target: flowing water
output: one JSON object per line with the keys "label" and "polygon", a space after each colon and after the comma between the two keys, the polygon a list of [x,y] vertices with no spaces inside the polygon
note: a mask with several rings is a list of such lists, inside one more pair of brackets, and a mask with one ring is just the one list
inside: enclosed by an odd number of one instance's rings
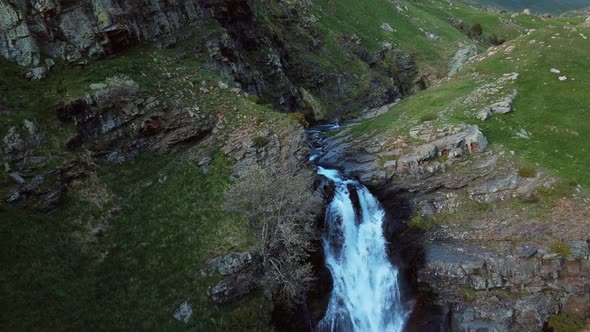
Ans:
{"label": "flowing water", "polygon": [[[401,300],[398,282],[398,271],[391,263],[386,253],[387,245],[383,232],[384,211],[377,199],[359,182],[342,178],[338,171],[319,167],[318,173],[330,179],[336,186],[335,194],[326,212],[323,240],[326,263],[333,277],[333,289],[325,317],[320,322],[318,327],[319,331],[354,331],[397,332],[402,331],[408,313]],[[352,203],[355,193],[358,198],[358,204]]]}

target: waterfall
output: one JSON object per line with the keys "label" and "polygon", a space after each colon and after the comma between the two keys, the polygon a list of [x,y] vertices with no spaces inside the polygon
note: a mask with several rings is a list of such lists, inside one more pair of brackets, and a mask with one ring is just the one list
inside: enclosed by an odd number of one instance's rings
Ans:
{"label": "waterfall", "polygon": [[[401,301],[398,283],[398,270],[391,264],[386,253],[387,243],[384,237],[382,226],[385,213],[377,199],[362,185],[356,181],[343,179],[337,171],[319,167],[318,173],[333,181],[336,186],[335,195],[326,212],[323,243],[327,265],[333,277],[333,289],[325,317],[320,322],[318,327],[319,331],[356,331],[395,332],[402,331],[407,314]],[[353,203],[351,196],[353,189],[358,196],[357,208]]]}

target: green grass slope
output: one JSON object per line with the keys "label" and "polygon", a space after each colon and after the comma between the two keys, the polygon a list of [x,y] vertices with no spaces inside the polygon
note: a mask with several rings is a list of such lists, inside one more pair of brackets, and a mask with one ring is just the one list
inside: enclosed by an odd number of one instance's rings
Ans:
{"label": "green grass slope", "polygon": [[[215,157],[206,174],[186,153],[166,156],[144,156],[134,162],[117,166],[97,165],[96,176],[71,183],[63,206],[56,214],[48,215],[34,213],[0,202],[0,264],[2,268],[0,275],[0,326],[6,331],[40,330],[148,330],[239,331],[266,330],[270,323],[271,304],[260,292],[234,305],[217,306],[207,296],[207,289],[218,282],[218,277],[203,276],[201,272],[212,258],[234,251],[251,250],[255,240],[252,230],[241,217],[224,211],[224,194],[230,183],[231,164],[219,153],[206,146],[190,156],[198,159],[201,153]],[[50,137],[37,151],[51,157],[53,167],[76,156],[81,151],[69,151],[63,147],[75,128],[60,123],[55,116],[55,106],[91,92],[88,85],[116,75],[127,75],[138,82],[144,92],[154,95],[167,107],[178,107],[195,104],[211,112],[224,114],[223,127],[230,131],[266,124],[276,129],[295,121],[286,115],[275,112],[267,105],[260,105],[231,91],[215,88],[197,99],[190,93],[204,80],[213,85],[224,79],[206,66],[206,49],[199,43],[189,41],[172,50],[158,50],[144,45],[123,53],[114,58],[77,67],[58,64],[46,81],[32,82],[22,79],[23,69],[0,60],[0,105],[10,111],[0,113],[0,137],[4,136],[10,127],[27,119],[35,120]],[[176,307],[187,299],[193,307],[193,317],[187,324],[176,321],[173,316]],[[0,197],[5,198],[13,184],[3,171],[0,177]],[[105,221],[104,237],[90,234]]]}
{"label": "green grass slope", "polygon": [[[472,25],[478,23],[482,25],[484,35],[496,34],[500,37],[511,39],[521,35],[527,28],[535,28],[543,24],[539,18],[532,16],[523,16],[511,19],[510,15],[484,12],[469,4],[461,1],[448,2],[436,0],[412,1],[393,1],[383,0],[365,1],[343,0],[319,0],[315,8],[315,15],[319,18],[320,32],[329,45],[340,36],[350,36],[355,33],[362,43],[373,53],[382,49],[384,43],[390,43],[413,55],[420,69],[428,74],[432,74],[437,77],[443,77],[447,71],[446,65],[457,49],[459,43],[474,42],[451,25],[449,18],[460,19]],[[380,28],[383,23],[389,24],[395,31],[389,32]],[[440,36],[440,40],[430,40],[425,32]],[[334,59],[338,59],[338,50],[333,50]]]}
{"label": "green grass slope", "polygon": [[494,7],[514,11],[521,11],[527,8],[543,13],[557,13],[557,14],[586,7],[590,4],[587,0],[473,0],[485,6]]}
{"label": "green grass slope", "polygon": [[[216,278],[201,276],[201,270],[209,259],[221,251],[247,249],[254,238],[240,218],[222,211],[224,191],[228,184],[229,169],[222,157],[217,157],[207,175],[189,162],[180,162],[174,158],[143,159],[124,168],[102,168],[100,179],[115,195],[114,200],[123,202],[112,220],[108,236],[98,243],[83,247],[71,235],[77,231],[84,232],[82,220],[93,213],[90,203],[77,193],[69,196],[70,209],[53,216],[31,214],[5,207],[0,208],[3,272],[0,276],[2,287],[0,325],[6,330],[171,330],[186,329],[198,331],[215,330],[233,325],[265,324],[269,321],[267,304],[256,296],[249,301],[254,321],[245,321],[235,306],[218,307],[209,302],[205,292]],[[171,318],[176,306],[187,299],[193,305],[194,317],[187,326]]]}
{"label": "green grass slope", "polygon": [[[532,164],[536,164],[563,178],[590,187],[590,109],[588,105],[588,86],[590,82],[590,65],[586,59],[590,51],[590,38],[590,29],[576,25],[582,22],[582,18],[544,20],[543,26],[539,26],[538,30],[514,40],[493,51],[485,52],[482,58],[468,66],[446,83],[406,99],[388,113],[358,126],[355,130],[358,135],[369,133],[373,135],[392,136],[421,122],[420,117],[435,118],[434,125],[463,122],[479,125],[492,144],[502,145],[528,160]],[[506,84],[505,92],[499,92],[497,97],[513,89],[519,91],[514,106],[515,112],[503,115],[496,115],[485,121],[477,120],[475,115],[486,103],[469,106],[463,101],[478,88],[512,72],[519,72],[519,78]],[[531,134],[529,139],[519,138],[516,133],[523,129]],[[510,54],[505,53],[506,47],[515,47]],[[560,74],[550,73],[551,68],[561,70]],[[566,80],[558,80],[559,76],[567,76]]]}

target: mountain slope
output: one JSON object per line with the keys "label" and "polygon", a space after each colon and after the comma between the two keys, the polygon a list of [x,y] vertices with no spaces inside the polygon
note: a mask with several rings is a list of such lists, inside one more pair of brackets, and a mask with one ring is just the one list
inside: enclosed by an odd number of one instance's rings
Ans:
{"label": "mountain slope", "polygon": [[[388,209],[404,215],[400,224],[387,225],[391,247],[408,257],[400,263],[413,287],[438,294],[437,303],[458,324],[490,324],[504,316],[516,330],[542,326],[551,314],[565,313],[578,316],[553,316],[553,322],[579,326],[586,317],[584,285],[588,271],[588,204],[590,131],[587,107],[589,28],[581,25],[583,18],[552,18],[484,12],[462,1],[346,0],[245,1],[241,0],[147,1],[141,8],[131,1],[1,1],[0,40],[16,40],[1,44],[0,73],[0,185],[1,255],[0,325],[8,330],[119,329],[224,331],[303,330],[320,319],[329,282],[319,249],[311,254],[317,281],[308,281],[308,302],[292,307],[279,303],[267,283],[260,255],[266,244],[246,212],[228,208],[228,190],[256,164],[278,178],[283,167],[295,168],[285,178],[299,178],[309,187],[297,208],[305,225],[320,226],[323,201],[331,190],[312,175],[304,126],[318,121],[351,120],[340,132],[333,132],[328,147],[334,148],[324,161],[342,167],[377,192]],[[479,119],[482,110],[508,97],[512,112]],[[275,198],[277,178],[254,190]],[[522,272],[535,283],[521,285],[519,265],[534,266]],[[435,258],[464,257],[467,267]],[[426,250],[403,251],[404,240]],[[34,66],[17,66],[21,55]],[[428,314],[414,320],[427,325]],[[459,72],[447,78],[451,65]],[[438,280],[437,267],[447,274]],[[220,260],[231,266],[219,269]]]}
{"label": "mountain slope", "polygon": [[485,6],[492,6],[512,11],[521,11],[527,8],[539,13],[551,13],[558,14],[577,9],[588,7],[590,4],[587,0],[517,0],[519,1],[511,0],[475,0]]}
{"label": "mountain slope", "polygon": [[[557,331],[583,331],[589,317],[586,275],[590,272],[588,244],[590,225],[589,132],[586,88],[590,80],[585,54],[590,53],[589,27],[582,24],[583,18],[541,20],[537,28],[500,46],[490,48],[471,60],[462,70],[436,86],[381,109],[364,112],[364,120],[350,123],[331,135],[327,143],[331,152],[321,161],[343,169],[372,187],[394,209],[400,209],[400,199],[414,212],[402,234],[392,234],[394,251],[413,258],[419,268],[416,275],[419,287],[432,286],[439,296],[433,300],[444,308],[450,303],[452,331],[484,326],[489,329],[534,331],[550,325]],[[404,249],[404,241],[418,238],[424,242],[424,256]],[[417,317],[411,324],[419,330],[436,323],[422,321]],[[581,265],[580,273],[566,268],[568,264]]]}

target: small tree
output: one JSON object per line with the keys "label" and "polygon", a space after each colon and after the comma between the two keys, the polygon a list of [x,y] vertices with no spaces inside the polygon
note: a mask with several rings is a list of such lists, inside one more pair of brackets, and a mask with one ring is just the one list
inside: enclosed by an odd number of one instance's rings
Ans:
{"label": "small tree", "polygon": [[489,44],[494,45],[492,46],[497,46],[503,44],[506,40],[503,38],[498,37],[494,32],[488,39]]}
{"label": "small tree", "polygon": [[242,213],[247,216],[248,223],[255,228],[258,239],[256,249],[262,257],[264,272],[262,283],[269,288],[275,301],[288,305],[302,302],[314,279],[311,266],[308,262],[309,254],[313,249],[312,242],[316,236],[313,223],[309,221],[314,212],[317,201],[312,194],[311,181],[312,177],[308,170],[299,171],[294,163],[288,163],[279,169],[264,169],[257,165],[252,166],[230,189],[226,194],[227,210]]}
{"label": "small tree", "polygon": [[479,39],[479,37],[483,34],[483,30],[481,24],[479,23],[475,23],[471,28],[468,35],[469,35],[470,38],[475,39]]}

